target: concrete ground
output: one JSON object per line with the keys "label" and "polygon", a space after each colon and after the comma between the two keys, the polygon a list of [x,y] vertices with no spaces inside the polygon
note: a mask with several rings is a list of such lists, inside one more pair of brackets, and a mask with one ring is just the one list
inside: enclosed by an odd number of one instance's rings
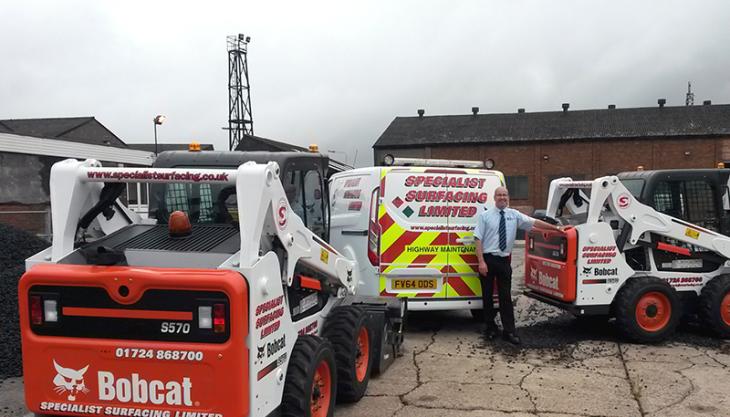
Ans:
{"label": "concrete ground", "polygon": [[[486,342],[481,335],[482,325],[472,320],[468,312],[414,313],[409,316],[408,329],[402,355],[385,374],[371,380],[367,395],[357,404],[337,406],[336,417],[441,417],[534,416],[549,417],[586,416],[730,416],[730,344],[706,336],[697,326],[683,326],[671,342],[656,347],[625,343],[617,336],[613,323],[581,323],[551,307],[535,302],[520,295],[520,283],[523,272],[521,249],[516,249],[513,261],[518,331],[523,340],[523,346],[516,348],[500,340]],[[22,379],[14,378],[0,382],[0,417],[18,417],[27,413],[22,404]]]}
{"label": "concrete ground", "polygon": [[707,336],[699,329],[690,325],[682,327],[672,342],[657,346],[647,346],[625,343],[617,335],[612,323],[581,323],[553,308],[533,301],[519,294],[523,267],[522,251],[516,249],[513,261],[518,332],[523,340],[523,347],[516,348],[500,340],[487,342],[481,335],[482,325],[471,320],[468,313],[452,312],[411,314],[402,357],[383,375],[371,381],[366,397],[356,404],[337,406],[336,417],[436,417],[539,416],[543,417],[592,416],[730,416],[730,344]]}

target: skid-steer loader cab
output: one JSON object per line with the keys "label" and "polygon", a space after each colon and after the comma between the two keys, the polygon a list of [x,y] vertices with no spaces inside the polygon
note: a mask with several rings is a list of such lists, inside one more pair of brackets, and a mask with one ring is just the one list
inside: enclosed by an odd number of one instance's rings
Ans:
{"label": "skid-steer loader cab", "polygon": [[[160,168],[204,168],[231,169],[247,162],[263,163],[276,162],[281,170],[279,176],[292,209],[317,236],[327,241],[329,237],[329,209],[326,177],[328,165],[328,158],[320,153],[254,151],[250,152],[228,151],[205,151],[201,152],[167,151],[159,154],[154,166]],[[229,223],[238,221],[238,209],[235,205],[235,189],[232,185],[222,186],[211,184],[152,184],[150,188],[149,205],[149,216],[167,224],[168,215],[175,210],[189,212],[191,223]]]}
{"label": "skid-steer loader cab", "polygon": [[730,200],[728,196],[728,180],[730,176],[730,169],[677,169],[675,170],[659,170],[624,172],[617,175],[620,180],[638,200],[660,212],[721,233],[725,235],[730,235]]}

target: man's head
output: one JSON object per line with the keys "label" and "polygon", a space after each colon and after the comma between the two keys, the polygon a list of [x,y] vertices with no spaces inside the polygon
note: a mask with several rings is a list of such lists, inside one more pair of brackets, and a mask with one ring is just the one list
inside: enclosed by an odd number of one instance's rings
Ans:
{"label": "man's head", "polygon": [[506,187],[501,186],[496,189],[494,195],[495,204],[498,209],[503,209],[509,206],[509,195],[508,191]]}

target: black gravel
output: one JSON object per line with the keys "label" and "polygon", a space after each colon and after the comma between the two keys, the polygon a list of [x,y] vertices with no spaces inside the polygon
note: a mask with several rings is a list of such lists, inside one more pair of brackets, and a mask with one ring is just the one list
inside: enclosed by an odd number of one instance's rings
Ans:
{"label": "black gravel", "polygon": [[24,265],[25,259],[49,246],[49,243],[28,233],[0,223],[0,318],[1,322],[0,329],[0,379],[22,375],[21,350],[18,314],[18,281],[25,270]]}

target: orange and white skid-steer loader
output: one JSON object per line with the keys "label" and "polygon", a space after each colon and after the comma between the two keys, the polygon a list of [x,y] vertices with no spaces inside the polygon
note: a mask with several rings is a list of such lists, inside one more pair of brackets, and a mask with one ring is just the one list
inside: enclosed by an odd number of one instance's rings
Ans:
{"label": "orange and white skid-steer loader", "polygon": [[[373,364],[391,359],[401,341],[402,306],[392,300],[356,297],[357,264],[341,255],[309,229],[291,207],[281,182],[279,164],[247,162],[233,169],[104,168],[96,161],[64,160],[52,166],[50,182],[53,234],[52,246],[28,259],[19,286],[19,298],[26,405],[36,415],[179,417],[300,416],[333,416],[335,400],[356,401],[365,393]],[[161,205],[188,208],[146,220],[125,208],[117,198],[129,182],[157,183],[163,189]],[[198,211],[202,201],[209,205],[207,213]],[[192,200],[181,195],[194,189]]]}
{"label": "orange and white skid-steer loader", "polygon": [[730,338],[730,237],[663,213],[639,201],[617,176],[608,176],[589,181],[574,181],[569,178],[552,180],[545,215],[567,226],[564,231],[548,232],[534,229],[526,237],[525,281],[526,295],[570,311],[577,316],[615,317],[618,330],[627,338],[640,342],[654,342],[665,340],[675,329],[684,313],[696,313],[704,325],[721,337]]}

